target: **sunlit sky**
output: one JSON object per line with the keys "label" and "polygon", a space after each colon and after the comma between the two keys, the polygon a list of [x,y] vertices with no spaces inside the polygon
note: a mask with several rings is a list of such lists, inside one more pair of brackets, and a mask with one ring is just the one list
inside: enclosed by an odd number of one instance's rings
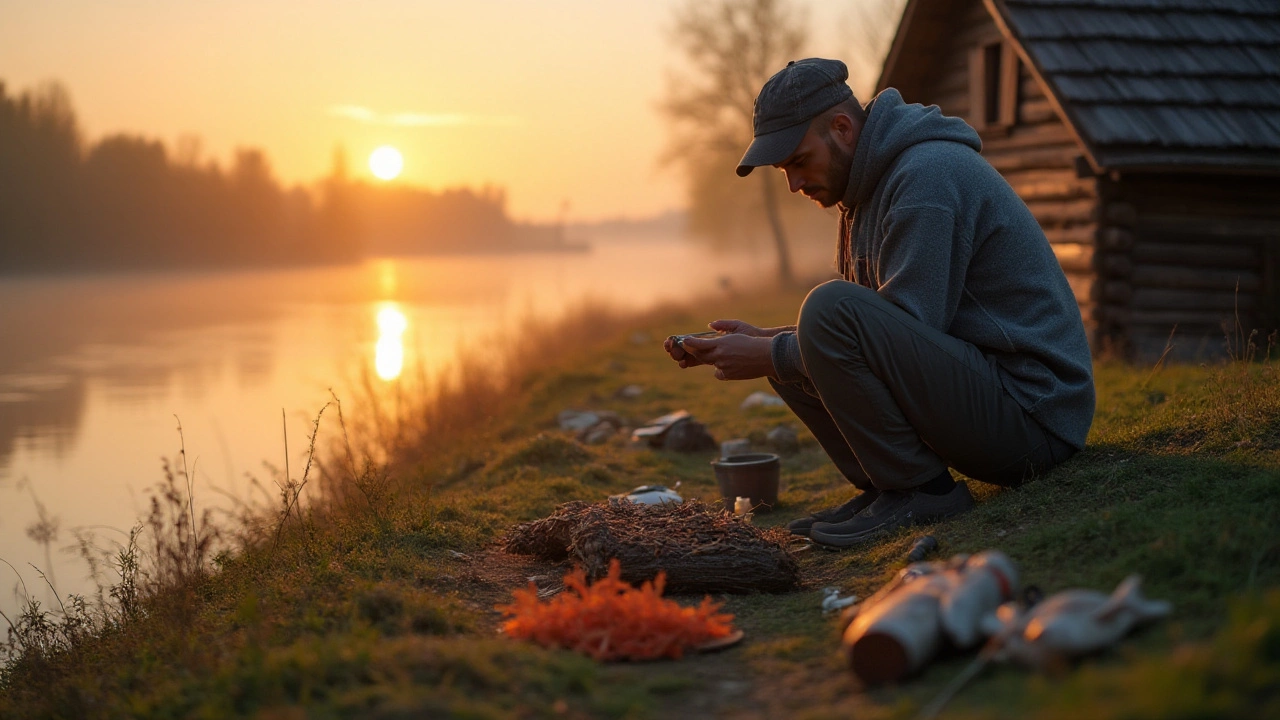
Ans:
{"label": "sunlit sky", "polygon": [[[555,219],[567,201],[569,220],[646,216],[682,206],[682,182],[657,160],[665,144],[665,124],[656,110],[667,70],[679,67],[680,58],[668,43],[666,31],[681,0],[472,0],[464,3],[427,0],[352,0],[187,2],[175,0],[0,0],[0,76],[11,94],[51,78],[67,85],[87,140],[122,131],[162,139],[172,148],[183,135],[200,137],[204,156],[225,163],[238,145],[264,148],[278,178],[286,183],[311,183],[328,172],[335,145],[345,147],[353,174],[371,179],[367,158],[374,148],[388,144],[402,151],[405,166],[397,181],[432,188],[492,184],[507,188],[510,211],[517,219]],[[813,54],[840,56],[851,64],[852,7],[866,0],[809,4]]]}

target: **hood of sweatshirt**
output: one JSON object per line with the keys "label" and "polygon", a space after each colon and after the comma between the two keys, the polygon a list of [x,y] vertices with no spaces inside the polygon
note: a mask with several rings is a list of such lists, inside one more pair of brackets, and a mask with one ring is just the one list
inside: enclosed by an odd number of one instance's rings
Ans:
{"label": "hood of sweatshirt", "polygon": [[924,142],[942,140],[965,144],[977,151],[981,151],[981,141],[976,131],[959,118],[944,116],[938,107],[905,103],[897,89],[888,88],[875,97],[867,106],[867,116],[856,147],[848,184],[841,203],[847,212],[870,197],[886,172],[902,152],[914,145]]}

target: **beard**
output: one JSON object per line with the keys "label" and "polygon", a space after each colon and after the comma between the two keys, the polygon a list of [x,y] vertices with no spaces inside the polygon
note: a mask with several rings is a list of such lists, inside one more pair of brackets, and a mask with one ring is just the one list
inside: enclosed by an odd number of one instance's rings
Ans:
{"label": "beard", "polygon": [[822,137],[829,151],[830,160],[825,179],[824,196],[820,199],[814,198],[824,208],[831,207],[842,200],[847,190],[854,158],[852,152],[846,153],[836,142],[834,138],[829,132]]}

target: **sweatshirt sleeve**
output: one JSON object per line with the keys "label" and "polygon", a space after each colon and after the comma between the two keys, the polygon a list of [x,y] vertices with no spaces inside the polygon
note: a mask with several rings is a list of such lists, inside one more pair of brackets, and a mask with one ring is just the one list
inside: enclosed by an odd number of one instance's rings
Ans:
{"label": "sweatshirt sleeve", "polygon": [[787,331],[775,335],[771,341],[771,356],[776,376],[780,382],[791,384],[808,384],[808,375],[803,363],[797,338],[794,331]]}
{"label": "sweatshirt sleeve", "polygon": [[894,208],[887,216],[884,225],[884,238],[876,266],[879,277],[878,293],[932,328],[945,333],[950,326],[959,306],[972,248],[972,239],[959,232],[953,213],[945,207],[921,204]]}

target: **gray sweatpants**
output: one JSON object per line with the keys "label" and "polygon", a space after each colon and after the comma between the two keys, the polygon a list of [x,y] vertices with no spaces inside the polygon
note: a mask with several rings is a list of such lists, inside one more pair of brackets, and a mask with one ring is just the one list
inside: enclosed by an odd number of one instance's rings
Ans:
{"label": "gray sweatpants", "polygon": [[904,490],[923,484],[950,466],[974,479],[1006,486],[1016,485],[1070,457],[1076,449],[1042,429],[1003,388],[994,363],[974,345],[932,329],[870,289],[844,281],[832,281],[816,287],[803,302],[796,331],[802,358],[813,388],[808,392],[798,384],[772,382],[777,393],[806,425],[845,477],[859,489]]}

